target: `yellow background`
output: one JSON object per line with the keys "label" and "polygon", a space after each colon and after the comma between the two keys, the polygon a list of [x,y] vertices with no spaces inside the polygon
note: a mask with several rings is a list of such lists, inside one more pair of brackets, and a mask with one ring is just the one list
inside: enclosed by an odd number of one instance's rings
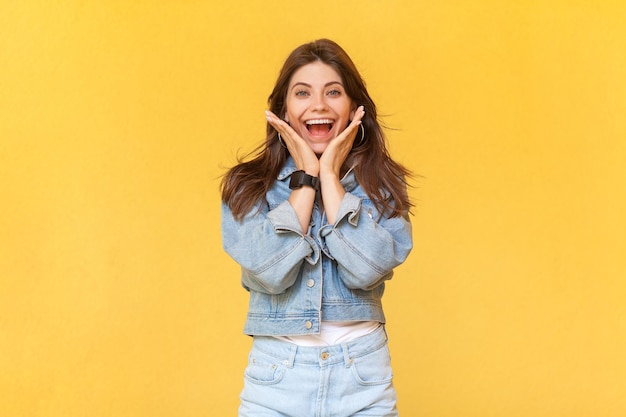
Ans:
{"label": "yellow background", "polygon": [[218,179],[239,153],[251,150],[263,137],[265,102],[284,58],[297,44],[328,36],[343,45],[359,66],[388,125],[392,154],[421,176],[415,184],[414,251],[388,287],[385,300],[400,409],[403,416],[460,417],[625,416],[626,407],[626,3],[620,0],[470,1],[273,1],[225,2],[193,0],[0,1],[0,416],[235,416],[250,339],[241,334],[248,295],[239,286],[238,267],[221,251]]}

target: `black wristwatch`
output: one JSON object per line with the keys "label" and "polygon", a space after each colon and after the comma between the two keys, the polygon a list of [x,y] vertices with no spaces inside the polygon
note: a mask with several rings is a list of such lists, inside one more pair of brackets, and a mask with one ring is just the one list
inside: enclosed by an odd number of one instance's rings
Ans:
{"label": "black wristwatch", "polygon": [[301,188],[303,186],[309,186],[316,190],[319,190],[319,178],[307,174],[302,169],[297,171],[293,172],[290,179],[289,188],[293,190]]}

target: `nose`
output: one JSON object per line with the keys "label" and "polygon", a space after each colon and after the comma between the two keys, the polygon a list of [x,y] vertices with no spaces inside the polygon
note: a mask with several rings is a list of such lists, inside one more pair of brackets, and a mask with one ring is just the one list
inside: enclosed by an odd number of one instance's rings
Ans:
{"label": "nose", "polygon": [[321,94],[315,94],[312,99],[311,106],[311,110],[321,111],[326,109],[327,105],[324,94],[323,93]]}

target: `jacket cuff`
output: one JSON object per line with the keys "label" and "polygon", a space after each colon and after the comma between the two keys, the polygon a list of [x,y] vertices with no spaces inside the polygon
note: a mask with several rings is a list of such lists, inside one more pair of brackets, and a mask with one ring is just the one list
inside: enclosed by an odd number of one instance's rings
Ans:
{"label": "jacket cuff", "polygon": [[334,226],[338,225],[343,219],[347,217],[348,223],[355,227],[357,226],[359,217],[362,200],[358,197],[348,192],[346,192],[340,204],[336,220]]}
{"label": "jacket cuff", "polygon": [[321,227],[318,233],[318,237],[322,246],[322,250],[330,259],[334,259],[327,248],[325,239],[343,220],[347,218],[347,223],[354,227],[357,226],[360,213],[362,200],[349,192],[346,192],[340,204],[337,217],[334,224],[327,224]]}
{"label": "jacket cuff", "polygon": [[300,222],[294,209],[288,201],[284,201],[275,208],[268,212],[267,217],[274,229],[276,233],[285,233],[292,232],[297,234],[303,238],[306,243],[310,246],[311,252],[304,258],[309,264],[313,265],[317,263],[321,255],[319,246],[316,244],[315,240],[306,234],[302,234]]}
{"label": "jacket cuff", "polygon": [[277,233],[289,231],[292,231],[302,235],[300,223],[296,213],[290,203],[286,200],[281,203],[275,208],[268,212],[267,217]]}

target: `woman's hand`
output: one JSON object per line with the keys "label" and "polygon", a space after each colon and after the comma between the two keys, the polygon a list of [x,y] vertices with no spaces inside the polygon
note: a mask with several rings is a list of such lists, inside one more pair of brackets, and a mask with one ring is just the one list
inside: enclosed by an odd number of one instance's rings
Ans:
{"label": "woman's hand", "polygon": [[351,150],[362,120],[365,114],[364,106],[359,106],[356,110],[353,119],[346,129],[334,139],[330,143],[320,158],[319,162],[320,166],[320,181],[322,176],[326,177],[333,176],[339,180],[341,168]]}
{"label": "woman's hand", "polygon": [[266,119],[275,130],[281,135],[282,139],[295,163],[296,167],[300,170],[304,170],[307,174],[318,177],[320,167],[318,158],[305,140],[297,134],[293,128],[287,123],[279,118],[269,110],[266,110]]}
{"label": "woman's hand", "polygon": [[353,119],[346,129],[330,143],[320,158],[320,172],[319,176],[321,185],[321,194],[327,218],[330,224],[334,224],[336,220],[341,202],[346,192],[340,182],[340,171],[351,149],[363,117],[365,113],[363,106],[360,106],[355,112]]}
{"label": "woman's hand", "polygon": [[[279,118],[270,111],[266,111],[266,118],[268,122],[280,135],[296,165],[297,169],[303,170],[308,174],[317,177],[319,174],[319,161],[317,157],[306,141],[296,133],[294,129],[287,123]],[[312,187],[302,187],[291,191],[289,202],[296,213],[300,224],[302,233],[307,235],[308,231],[316,192]]]}

